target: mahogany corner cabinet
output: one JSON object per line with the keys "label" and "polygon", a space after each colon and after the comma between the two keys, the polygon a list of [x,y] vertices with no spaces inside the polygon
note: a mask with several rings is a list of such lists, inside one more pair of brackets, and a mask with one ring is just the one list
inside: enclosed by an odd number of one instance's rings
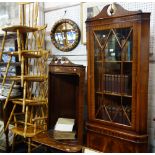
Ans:
{"label": "mahogany corner cabinet", "polygon": [[116,3],[105,6],[97,16],[86,19],[87,48],[88,62],[88,70],[87,74],[88,80],[88,120],[86,125],[87,133],[87,147],[104,152],[110,152],[114,153],[121,152],[148,152],[147,120],[148,98],[148,84],[149,62],[149,52],[150,18],[150,13],[142,13],[142,11],[128,11]]}

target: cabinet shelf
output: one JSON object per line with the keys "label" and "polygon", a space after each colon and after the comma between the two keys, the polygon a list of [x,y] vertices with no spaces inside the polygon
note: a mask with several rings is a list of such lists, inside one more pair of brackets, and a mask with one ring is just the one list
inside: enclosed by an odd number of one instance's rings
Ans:
{"label": "cabinet shelf", "polygon": [[94,62],[101,63],[122,63],[120,62],[127,63],[132,63],[134,61],[105,61],[99,60]]}
{"label": "cabinet shelf", "polygon": [[130,95],[125,94],[121,93],[120,94],[116,93],[112,93],[108,92],[110,93],[106,92],[96,92],[96,94],[109,95],[113,96],[126,97],[132,98],[132,96]]}

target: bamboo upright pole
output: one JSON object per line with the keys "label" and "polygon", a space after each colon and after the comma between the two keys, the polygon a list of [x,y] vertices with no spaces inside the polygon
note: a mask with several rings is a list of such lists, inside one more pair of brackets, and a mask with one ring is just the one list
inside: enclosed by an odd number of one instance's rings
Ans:
{"label": "bamboo upright pole", "polygon": [[12,81],[11,88],[10,86],[9,92],[5,101],[5,103],[3,107],[3,111],[6,107],[8,102],[13,88],[15,81]]}
{"label": "bamboo upright pole", "polygon": [[17,31],[17,37],[18,49],[19,61],[21,61],[21,46],[20,33],[18,29]]}
{"label": "bamboo upright pole", "polygon": [[34,4],[33,2],[32,11],[32,24],[31,22],[33,28],[34,24],[33,26],[34,18]]}
{"label": "bamboo upright pole", "polygon": [[21,65],[21,87],[23,87],[24,79],[24,56],[22,56]]}
{"label": "bamboo upright pole", "polygon": [[23,7],[24,11],[23,9],[23,15],[24,13],[23,18],[23,25],[26,26],[26,3]]}
{"label": "bamboo upright pole", "polygon": [[16,104],[14,104],[13,108],[10,115],[6,125],[4,131],[6,131],[7,130],[11,120],[14,113],[15,107],[16,109]]}
{"label": "bamboo upright pole", "polygon": [[30,115],[30,123],[32,123],[33,115],[33,111],[34,107],[32,105]]}
{"label": "bamboo upright pole", "polygon": [[35,12],[34,23],[35,28],[37,24],[38,12],[38,3],[36,1],[35,6]]}
{"label": "bamboo upright pole", "polygon": [[28,41],[29,37],[28,39],[29,35],[30,34],[26,34],[26,38],[25,49],[28,50]]}
{"label": "bamboo upright pole", "polygon": [[7,65],[4,77],[3,76],[2,87],[3,89],[4,83],[5,83],[8,72],[10,65],[12,57],[11,55]]}
{"label": "bamboo upright pole", "polygon": [[23,103],[22,112],[26,111],[25,110],[25,106],[26,98],[26,89],[27,83],[28,82],[24,81],[24,90],[23,99]]}
{"label": "bamboo upright pole", "polygon": [[28,115],[28,106],[26,106],[25,118],[24,131],[24,139],[26,137],[27,127]]}
{"label": "bamboo upright pole", "polygon": [[7,34],[7,31],[5,31],[4,36],[2,42],[2,50],[0,54],[0,61],[2,61],[2,57],[4,50],[5,43]]}
{"label": "bamboo upright pole", "polygon": [[31,10],[30,5],[29,3],[29,23],[28,21],[30,27],[30,15],[31,11],[30,8]]}

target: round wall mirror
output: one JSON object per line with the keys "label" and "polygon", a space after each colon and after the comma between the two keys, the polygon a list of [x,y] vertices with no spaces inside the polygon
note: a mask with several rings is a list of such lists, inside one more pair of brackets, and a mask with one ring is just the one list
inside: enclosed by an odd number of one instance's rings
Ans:
{"label": "round wall mirror", "polygon": [[62,19],[55,23],[51,31],[51,34],[50,34],[52,42],[55,46],[58,49],[62,51],[67,52],[73,50],[78,44],[80,40],[80,30],[77,24],[73,21],[69,19]]}

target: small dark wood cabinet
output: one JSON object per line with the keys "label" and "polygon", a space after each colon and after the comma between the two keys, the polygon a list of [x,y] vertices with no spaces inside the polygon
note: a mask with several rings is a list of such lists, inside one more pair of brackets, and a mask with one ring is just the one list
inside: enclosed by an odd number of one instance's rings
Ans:
{"label": "small dark wood cabinet", "polygon": [[[82,152],[83,148],[82,146],[83,144],[83,140],[84,122],[83,118],[84,110],[84,98],[85,76],[85,68],[83,65],[79,65],[71,63],[67,58],[63,57],[61,58],[63,59],[59,59],[55,56],[49,65],[48,80],[48,127],[47,131],[40,133],[34,137],[33,137],[32,141],[43,145],[52,148],[56,149],[59,152],[66,152],[71,153]],[[59,140],[54,138],[54,128],[57,121],[59,117],[64,118],[68,118],[75,119],[75,124],[73,128],[76,134],[75,139],[59,139]]]}
{"label": "small dark wood cabinet", "polygon": [[121,152],[148,152],[148,146],[147,124],[148,94],[148,84],[149,62],[149,46],[150,24],[150,13],[143,13],[140,11],[127,11],[118,4],[114,3],[114,4],[105,6],[101,12],[96,16],[92,18],[88,18],[86,22],[87,43],[88,61],[88,120],[86,125],[87,131],[87,147],[89,147],[104,152],[110,152],[114,153]]}
{"label": "small dark wood cabinet", "polygon": [[76,139],[72,141],[70,140],[68,144],[68,145],[73,144],[83,145],[83,133],[84,125],[83,127],[84,119],[83,121],[84,107],[84,93],[85,73],[85,67],[81,65],[77,65],[67,61],[67,63],[58,63],[54,61],[53,60],[49,66],[49,70],[48,91],[48,130],[53,129],[56,123],[57,119],[61,117],[66,118],[71,118],[75,119],[75,123]]}

